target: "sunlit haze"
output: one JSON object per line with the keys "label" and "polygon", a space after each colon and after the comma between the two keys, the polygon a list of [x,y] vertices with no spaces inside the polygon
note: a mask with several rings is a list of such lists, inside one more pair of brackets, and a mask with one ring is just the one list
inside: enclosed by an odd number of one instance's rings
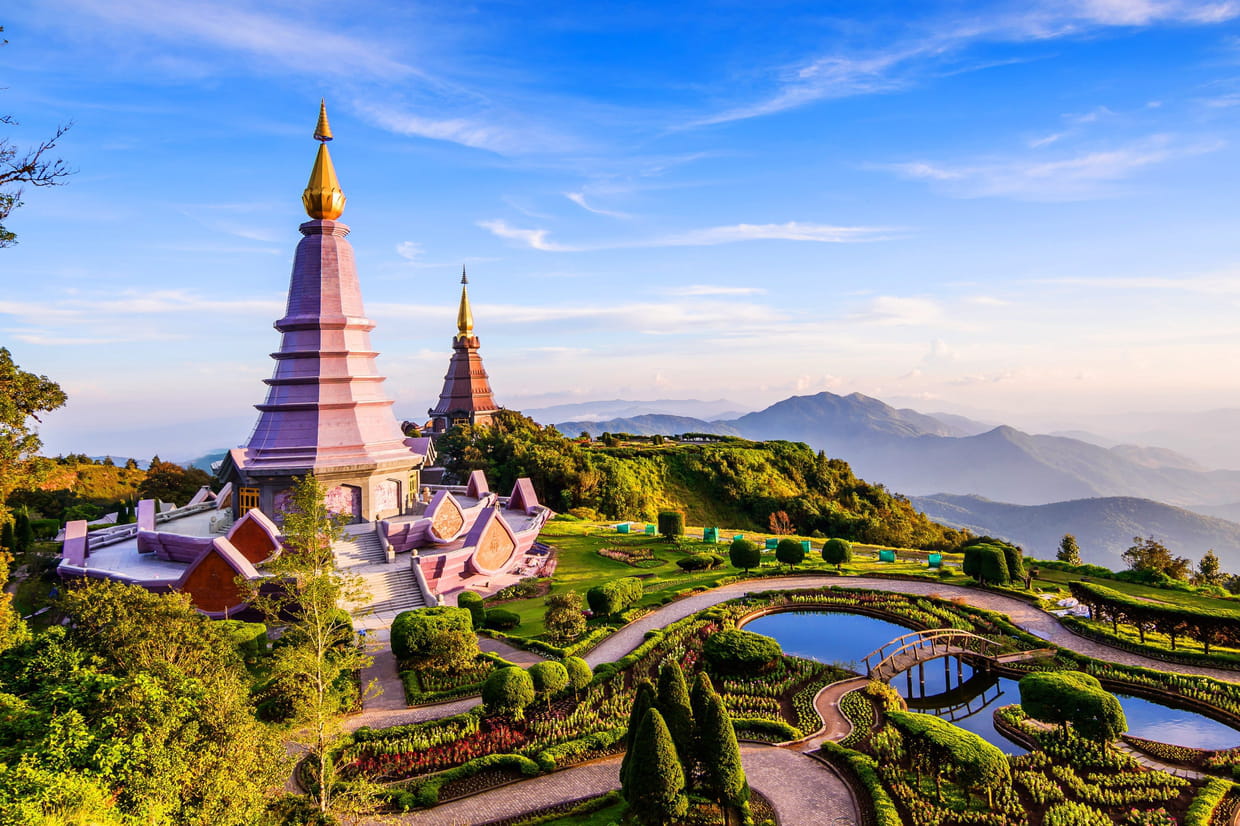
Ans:
{"label": "sunlit haze", "polygon": [[477,331],[498,402],[515,409],[597,399],[727,399],[753,410],[796,393],[858,392],[928,411],[955,411],[1032,428],[1084,426],[1101,414],[1240,406],[1240,150],[1240,3],[1166,0],[982,3],[637,3],[163,2],[156,0],[18,0],[5,6],[0,109],[21,123],[7,132],[20,146],[74,121],[58,152],[78,170],[65,187],[32,189],[6,223],[20,243],[0,253],[0,341],[23,368],[57,379],[71,399],[42,426],[47,452],[188,454],[244,442],[265,392],[298,231],[320,97],[326,99],[335,136],[332,146],[379,362],[399,418],[422,419],[438,394],[451,349],[461,266],[468,266]]}

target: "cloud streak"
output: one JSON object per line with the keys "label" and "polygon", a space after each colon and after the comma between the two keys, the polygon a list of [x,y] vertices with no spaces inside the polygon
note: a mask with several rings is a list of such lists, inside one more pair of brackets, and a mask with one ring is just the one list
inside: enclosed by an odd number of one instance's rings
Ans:
{"label": "cloud streak", "polygon": [[893,230],[879,227],[851,227],[792,221],[781,224],[740,224],[689,230],[681,233],[643,239],[621,240],[583,244],[564,244],[550,240],[550,231],[546,229],[525,229],[512,226],[502,219],[479,221],[478,225],[498,237],[519,243],[532,249],[551,252],[584,252],[614,249],[711,246],[749,241],[770,240],[827,243],[853,243],[886,240]]}

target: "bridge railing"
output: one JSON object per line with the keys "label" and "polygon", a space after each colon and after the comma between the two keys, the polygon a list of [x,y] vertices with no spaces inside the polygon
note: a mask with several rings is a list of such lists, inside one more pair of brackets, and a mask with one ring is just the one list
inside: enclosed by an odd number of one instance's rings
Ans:
{"label": "bridge railing", "polygon": [[902,656],[912,653],[914,662],[920,662],[955,652],[976,651],[981,648],[1001,646],[996,641],[970,632],[953,629],[937,629],[904,635],[881,647],[864,658],[868,675],[881,677],[885,667],[889,667]]}

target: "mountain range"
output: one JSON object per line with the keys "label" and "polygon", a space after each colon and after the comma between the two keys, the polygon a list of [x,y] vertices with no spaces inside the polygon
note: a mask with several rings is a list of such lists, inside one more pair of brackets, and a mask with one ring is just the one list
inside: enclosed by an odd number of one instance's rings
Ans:
{"label": "mountain range", "polygon": [[1204,515],[1145,499],[1130,497],[1091,498],[1032,506],[1024,506],[992,501],[983,497],[941,494],[934,496],[909,498],[913,506],[940,524],[1006,539],[1024,548],[1028,555],[1052,560],[1064,533],[1074,534],[1081,548],[1082,557],[1088,562],[1116,569],[1125,567],[1120,554],[1131,545],[1135,536],[1155,536],[1175,553],[1196,561],[1209,548],[1220,556],[1225,570],[1240,571],[1240,524]]}
{"label": "mountain range", "polygon": [[1005,536],[1041,553],[1051,553],[1065,531],[1089,538],[1091,561],[1113,565],[1135,535],[1153,534],[1186,553],[1199,553],[1209,547],[1231,556],[1240,570],[1240,526],[1224,520],[1240,516],[1240,471],[1207,469],[1194,459],[1163,447],[1097,443],[1102,437],[1029,434],[1005,425],[994,426],[961,416],[923,413],[855,393],[847,396],[825,393],[787,398],[764,409],[730,419],[713,420],[648,413],[599,421],[566,421],[556,425],[564,434],[618,432],[646,435],[700,432],[762,440],[780,439],[803,442],[849,462],[858,476],[914,498],[933,518],[982,533]]}

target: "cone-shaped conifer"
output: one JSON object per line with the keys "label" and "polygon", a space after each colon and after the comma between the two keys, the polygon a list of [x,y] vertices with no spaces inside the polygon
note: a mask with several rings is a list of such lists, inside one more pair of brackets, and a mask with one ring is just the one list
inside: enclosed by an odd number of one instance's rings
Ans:
{"label": "cone-shaped conifer", "polygon": [[648,680],[641,680],[636,687],[635,698],[631,708],[629,721],[625,736],[625,751],[620,770],[620,774],[622,785],[626,782],[627,774],[632,761],[633,743],[646,711],[656,706],[656,697],[654,687]]}
{"label": "cone-shaped conifer", "polygon": [[686,776],[691,779],[694,775],[695,752],[694,743],[694,722],[687,685],[680,664],[670,660],[662,665],[659,675],[657,704],[671,735],[678,754],[681,758]]}
{"label": "cone-shaped conifer", "polygon": [[730,824],[737,821],[732,815],[746,806],[750,794],[732,722],[720,696],[713,692],[704,700],[704,707],[698,720],[698,730],[702,751],[710,757],[703,761],[703,785],[707,793],[718,802],[725,815],[726,822]]}
{"label": "cone-shaped conifer", "polygon": [[639,727],[633,743],[631,767],[628,778],[623,781],[623,794],[637,820],[645,826],[664,826],[679,822],[687,810],[684,775],[669,731],[658,709],[652,708],[647,711]]}

